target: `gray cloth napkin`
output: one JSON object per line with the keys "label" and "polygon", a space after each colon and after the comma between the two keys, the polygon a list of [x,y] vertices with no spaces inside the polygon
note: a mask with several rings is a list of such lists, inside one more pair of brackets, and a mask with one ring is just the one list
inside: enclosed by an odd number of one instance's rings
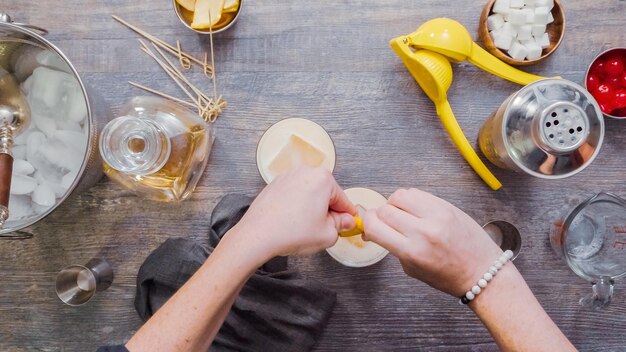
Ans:
{"label": "gray cloth napkin", "polygon": [[[328,321],[336,302],[336,293],[326,288],[318,281],[303,279],[297,272],[287,271],[287,257],[280,257],[272,260],[256,271],[243,288],[216,337],[209,351],[266,351],[281,352],[311,350]],[[247,211],[252,199],[241,195],[227,195],[218,204],[212,213],[208,247],[200,245],[191,240],[179,238],[167,240],[149,256],[140,268],[137,279],[136,309],[142,319],[147,320],[188,280],[205,261],[227,231],[235,225]]]}

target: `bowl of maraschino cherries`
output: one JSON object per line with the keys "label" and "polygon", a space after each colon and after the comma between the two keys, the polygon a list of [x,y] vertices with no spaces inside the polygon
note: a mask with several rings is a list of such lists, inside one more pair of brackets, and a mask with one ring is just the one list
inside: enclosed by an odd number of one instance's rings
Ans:
{"label": "bowl of maraschino cherries", "polygon": [[605,51],[596,57],[587,71],[586,80],[586,88],[594,97],[597,101],[602,111],[606,116],[619,119],[626,119],[626,48],[614,48]]}

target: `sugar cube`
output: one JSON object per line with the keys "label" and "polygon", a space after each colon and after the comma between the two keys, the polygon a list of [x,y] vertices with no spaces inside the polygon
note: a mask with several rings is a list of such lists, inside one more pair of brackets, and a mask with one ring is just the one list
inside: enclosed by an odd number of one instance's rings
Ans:
{"label": "sugar cube", "polygon": [[526,47],[517,41],[513,42],[513,43],[508,51],[508,53],[513,59],[518,60],[520,61],[525,59],[528,54],[528,51]]}
{"label": "sugar cube", "polygon": [[510,2],[509,7],[512,8],[521,9],[524,5],[524,0],[510,0]]}
{"label": "sugar cube", "polygon": [[496,37],[494,41],[494,45],[498,48],[504,50],[509,50],[514,39],[514,37],[506,33],[499,33]]}
{"label": "sugar cube", "polygon": [[[508,21],[513,25],[522,25],[526,23],[526,14],[523,10],[519,9],[512,9],[509,13],[508,17]],[[547,20],[547,13],[546,15],[546,22]]]}
{"label": "sugar cube", "polygon": [[524,3],[525,7],[534,7],[535,5],[535,0],[525,0]]}
{"label": "sugar cube", "polygon": [[539,37],[535,37],[536,40],[538,44],[539,45],[543,48],[546,48],[550,46],[550,41],[548,33],[544,33],[543,35]]}
{"label": "sugar cube", "polygon": [[505,22],[502,28],[501,27],[501,32],[504,34],[511,35],[509,36],[515,37],[517,36],[518,28],[510,23],[511,22]]}
{"label": "sugar cube", "polygon": [[504,17],[500,14],[495,14],[488,17],[487,21],[488,29],[492,31],[500,29],[504,24]]}
{"label": "sugar cube", "polygon": [[551,11],[550,11],[548,15],[548,21],[547,23],[549,24],[554,22],[554,18]]}
{"label": "sugar cube", "polygon": [[492,9],[493,13],[507,13],[510,7],[510,0],[496,0]]}
{"label": "sugar cube", "polygon": [[550,9],[552,9],[554,5],[554,1],[552,0],[535,0],[535,6],[538,7],[547,7]]}
{"label": "sugar cube", "polygon": [[528,60],[534,60],[540,58],[542,53],[542,48],[537,44],[533,41],[525,45],[526,48],[528,52],[526,58]]}
{"label": "sugar cube", "polygon": [[521,26],[518,32],[517,39],[521,41],[532,39],[532,27],[530,24],[526,24],[522,26]]}
{"label": "sugar cube", "polygon": [[530,23],[530,24],[534,23],[534,9],[530,8],[525,8],[521,10],[526,14],[526,23]]}
{"label": "sugar cube", "polygon": [[546,31],[546,25],[540,24],[533,24],[532,27],[532,35],[535,37],[539,37],[543,35]]}
{"label": "sugar cube", "polygon": [[535,8],[535,18],[534,20],[535,24],[547,24],[548,22],[548,15],[550,11],[547,7],[539,7]]}

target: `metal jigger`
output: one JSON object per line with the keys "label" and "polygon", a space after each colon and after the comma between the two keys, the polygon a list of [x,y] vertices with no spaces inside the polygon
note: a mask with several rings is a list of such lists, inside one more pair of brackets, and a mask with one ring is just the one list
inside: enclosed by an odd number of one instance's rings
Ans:
{"label": "metal jigger", "polygon": [[114,275],[112,267],[106,260],[99,258],[94,258],[84,265],[71,265],[61,270],[57,276],[56,281],[56,291],[57,295],[65,304],[73,306],[78,306],[86,303],[92,299],[96,292],[103,291],[110,287],[113,281]]}
{"label": "metal jigger", "polygon": [[0,67],[0,229],[9,217],[9,202],[11,183],[13,162],[13,158],[11,150],[13,145],[13,138],[25,129],[30,122],[31,114],[29,104],[21,91],[17,82],[14,77],[5,70]]}

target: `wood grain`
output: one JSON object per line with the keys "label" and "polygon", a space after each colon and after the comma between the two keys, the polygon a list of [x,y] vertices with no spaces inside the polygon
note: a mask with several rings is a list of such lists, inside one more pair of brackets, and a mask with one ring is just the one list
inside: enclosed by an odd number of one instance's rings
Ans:
{"label": "wood grain", "polygon": [[[626,328],[626,282],[617,283],[615,302],[605,312],[591,312],[576,305],[579,297],[590,292],[590,286],[567,269],[551,250],[547,236],[552,221],[578,202],[603,189],[626,197],[625,128],[623,121],[609,120],[603,150],[590,168],[569,179],[553,181],[541,180],[490,167],[505,186],[501,191],[491,192],[473,172],[449,141],[431,103],[387,44],[395,36],[410,33],[429,18],[451,16],[476,34],[483,0],[460,0],[455,2],[390,0],[307,1],[303,0],[247,0],[237,24],[215,38],[218,88],[230,105],[215,125],[217,138],[209,165],[193,197],[177,206],[146,201],[105,179],[89,191],[71,198],[47,219],[27,230],[35,236],[29,241],[0,241],[0,351],[93,351],[99,345],[125,342],[141,324],[133,308],[136,272],[147,255],[168,237],[183,236],[206,242],[210,211],[222,195],[233,191],[255,196],[264,185],[255,165],[255,146],[266,127],[285,117],[302,116],[318,122],[330,132],[337,149],[336,177],[343,187],[368,186],[388,196],[398,187],[420,187],[448,200],[482,223],[499,218],[518,225],[523,235],[523,246],[516,264],[545,308],[581,351],[623,351],[626,347],[623,332]],[[498,349],[480,322],[451,298],[405,276],[396,259],[389,257],[369,268],[346,269],[323,253],[311,257],[290,259],[290,266],[338,291],[338,305],[316,351],[494,351]],[[115,111],[132,96],[144,93],[125,84],[128,79],[173,94],[181,94],[163,72],[138,50],[137,35],[110,19],[113,13],[169,42],[180,39],[185,51],[199,55],[208,48],[208,39],[186,29],[174,14],[169,1],[91,0],[41,1],[7,1],[1,7],[18,21],[40,25],[51,31],[49,37],[73,62],[87,83],[99,91]],[[525,69],[535,74],[558,75],[582,84],[587,66],[600,51],[626,42],[625,22],[626,2],[616,0],[564,1],[568,24],[566,39],[549,60]],[[454,67],[455,78],[449,93],[451,104],[468,138],[474,141],[482,123],[518,86],[492,76],[465,62]],[[67,264],[83,264],[96,255],[108,258],[115,268],[115,283],[82,308],[65,307],[54,295],[54,276]],[[191,77],[200,87],[211,90],[201,71],[194,71]]]}

